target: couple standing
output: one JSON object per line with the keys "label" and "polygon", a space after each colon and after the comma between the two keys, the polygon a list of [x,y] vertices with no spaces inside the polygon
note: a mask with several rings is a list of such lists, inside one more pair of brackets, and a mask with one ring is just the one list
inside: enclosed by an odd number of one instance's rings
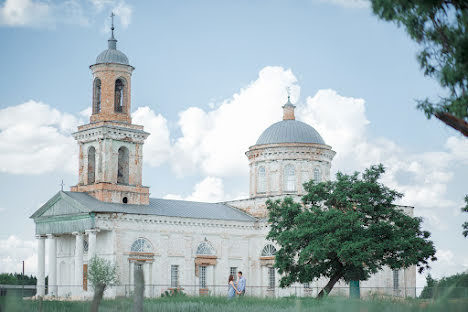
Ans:
{"label": "couple standing", "polygon": [[229,275],[229,279],[228,283],[229,283],[228,295],[228,299],[233,299],[236,295],[240,296],[244,296],[245,292],[246,280],[243,276],[241,271],[238,271],[238,277],[237,282],[238,283],[234,282],[234,277],[233,275]]}

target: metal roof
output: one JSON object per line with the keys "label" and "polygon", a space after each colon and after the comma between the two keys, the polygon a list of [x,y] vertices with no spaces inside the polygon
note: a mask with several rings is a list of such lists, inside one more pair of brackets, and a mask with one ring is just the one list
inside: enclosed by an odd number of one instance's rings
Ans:
{"label": "metal roof", "polygon": [[261,135],[257,141],[256,145],[270,144],[285,143],[308,143],[325,144],[325,143],[321,136],[314,128],[307,124],[297,120],[282,120],[272,125],[265,130]]}
{"label": "metal roof", "polygon": [[114,37],[113,30],[113,27],[112,29],[112,33],[111,37],[108,41],[108,49],[105,50],[98,55],[96,59],[96,64],[107,63],[115,63],[120,64],[129,65],[129,61],[126,55],[122,52],[116,49],[117,41]]}
{"label": "metal roof", "polygon": [[136,214],[157,215],[162,216],[207,219],[229,220],[238,221],[249,221],[254,223],[257,219],[233,207],[220,203],[210,203],[167,199],[151,198],[149,205],[137,205],[101,202],[86,193],[65,191],[64,193],[84,206],[94,212],[108,212],[119,213]]}

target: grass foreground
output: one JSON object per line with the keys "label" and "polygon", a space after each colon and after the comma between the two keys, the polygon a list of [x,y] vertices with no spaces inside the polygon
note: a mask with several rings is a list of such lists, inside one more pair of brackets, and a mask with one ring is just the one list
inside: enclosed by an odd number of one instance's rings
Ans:
{"label": "grass foreground", "polygon": [[[320,300],[312,298],[296,298],[292,297],[275,299],[266,299],[246,297],[229,300],[223,297],[191,297],[171,297],[144,300],[144,311],[185,312],[212,312],[216,311],[235,312],[274,312],[278,311],[293,312],[307,311],[334,312],[410,312],[416,311],[433,312],[437,311],[450,312],[468,312],[468,300],[451,300],[423,301],[416,299],[398,300],[369,298],[365,300],[353,300],[335,297],[331,297]],[[79,302],[63,301],[42,301],[42,311],[47,312],[82,312],[89,311],[90,302],[86,301]],[[23,300],[16,297],[0,298],[1,312],[31,312],[39,311],[39,301]],[[99,312],[119,311],[117,312],[132,311],[133,303],[132,299],[126,299],[104,300],[101,304]]]}

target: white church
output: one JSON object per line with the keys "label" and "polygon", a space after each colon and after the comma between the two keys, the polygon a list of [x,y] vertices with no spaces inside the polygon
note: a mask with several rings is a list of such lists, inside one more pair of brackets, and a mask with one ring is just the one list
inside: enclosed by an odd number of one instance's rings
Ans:
{"label": "white church", "polygon": [[[108,42],[108,49],[99,54],[94,65],[90,66],[93,76],[92,114],[89,123],[78,127],[74,135],[79,145],[79,181],[70,191],[60,191],[30,217],[35,221],[38,250],[37,277],[37,295],[80,299],[92,297],[93,292],[86,278],[87,265],[95,254],[118,265],[120,283],[105,292],[108,297],[129,296],[133,289],[133,272],[137,269],[143,270],[145,283],[145,297],[156,297],[167,291],[178,289],[190,295],[226,295],[228,275],[242,271],[247,281],[246,296],[315,296],[328,280],[319,280],[282,289],[278,287],[280,276],[273,266],[277,246],[265,239],[269,230],[265,200],[291,196],[298,202],[304,194],[303,183],[313,179],[317,181],[329,180],[331,163],[335,153],[314,128],[295,119],[294,105],[288,100],[284,107],[283,119],[267,128],[245,154],[249,160],[250,174],[250,198],[218,203],[210,203],[150,198],[149,186],[142,186],[143,143],[149,134],[139,125],[131,124],[131,76],[134,69],[129,63],[127,56],[117,49],[112,26],[112,35]],[[404,270],[392,271],[388,267],[360,284],[361,294],[383,293],[395,296],[415,296],[416,268],[412,267]],[[349,295],[349,285],[339,281],[331,293]],[[413,207],[401,207],[408,215],[413,215]],[[44,281],[48,271],[48,287]]]}

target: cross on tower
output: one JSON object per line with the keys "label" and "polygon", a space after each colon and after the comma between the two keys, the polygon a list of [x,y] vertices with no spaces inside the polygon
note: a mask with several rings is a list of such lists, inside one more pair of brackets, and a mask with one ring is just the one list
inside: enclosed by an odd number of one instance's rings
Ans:
{"label": "cross on tower", "polygon": [[110,16],[111,18],[111,24],[112,38],[114,34],[113,35],[114,27],[114,17],[115,15],[112,11]]}
{"label": "cross on tower", "polygon": [[62,184],[58,184],[61,186],[61,191],[63,191],[64,183],[62,178],[61,183]]}

